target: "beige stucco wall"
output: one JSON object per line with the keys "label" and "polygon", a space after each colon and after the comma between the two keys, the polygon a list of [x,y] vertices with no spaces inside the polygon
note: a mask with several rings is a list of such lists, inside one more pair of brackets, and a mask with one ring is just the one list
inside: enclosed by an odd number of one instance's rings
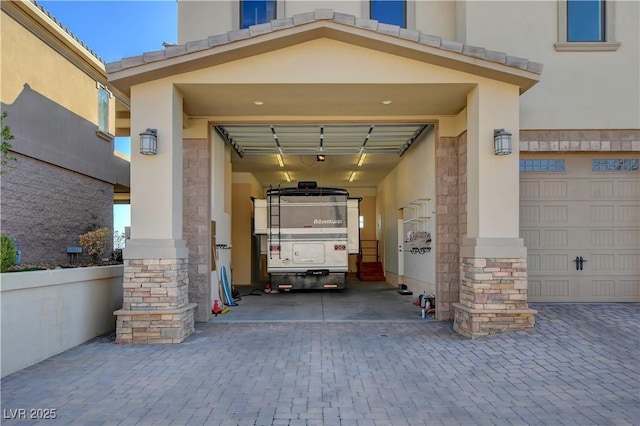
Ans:
{"label": "beige stucco wall", "polygon": [[419,0],[414,2],[415,6],[415,29],[426,34],[437,35],[448,40],[455,40],[457,27],[456,18],[456,7],[457,1],[443,0],[445,1],[421,1]]}
{"label": "beige stucco wall", "polygon": [[111,266],[12,273],[2,274],[0,292],[2,323],[2,377],[27,367],[71,348],[115,328],[115,318],[112,311],[121,307],[123,290],[122,286],[123,266]]}
{"label": "beige stucco wall", "polygon": [[[3,11],[1,15],[1,49],[2,53],[1,70],[2,81],[0,87],[1,101],[6,104],[12,104],[20,94],[27,83],[33,90],[82,117],[94,123],[98,123],[98,92],[96,81],[27,29],[10,17]],[[94,57],[86,56],[87,65],[104,71],[104,65]],[[115,117],[115,97],[110,98],[110,118]],[[115,132],[115,120],[111,119],[109,125],[110,134]],[[64,76],[64,78],[52,78],[52,74],[42,70],[55,70],[55,76]],[[42,19],[48,19],[43,15]]]}
{"label": "beige stucco wall", "polygon": [[635,1],[615,1],[615,24],[616,38],[621,44],[619,50],[612,52],[556,52],[553,44],[558,41],[558,4],[553,1],[473,1],[466,4],[466,39],[461,41],[525,58],[545,64],[541,82],[521,96],[521,129],[619,129],[640,127],[640,103],[638,99],[640,90],[640,28],[637,21],[640,14],[640,3]]}
{"label": "beige stucco wall", "polygon": [[204,39],[212,35],[221,34],[236,29],[238,24],[234,28],[234,21],[238,21],[239,17],[234,20],[234,2],[221,0],[219,1],[206,1],[178,0],[178,43],[183,44],[190,41]]}
{"label": "beige stucco wall", "polygon": [[[400,209],[417,199],[426,198],[431,198],[429,209],[433,210],[435,201],[435,132],[432,130],[417,142],[406,152],[401,161],[378,186],[377,203],[377,211],[382,217],[382,229],[384,245],[384,261],[385,271],[398,274],[398,246],[402,244],[398,239],[398,221],[401,217]],[[415,291],[425,291],[434,292],[435,284],[435,259],[434,252],[423,255],[404,253],[404,275],[411,279]],[[436,245],[435,236],[435,215],[431,214],[432,219],[427,226],[432,235],[432,247]]]}
{"label": "beige stucco wall", "polygon": [[[211,168],[211,175],[212,179],[211,188],[211,220],[216,222],[216,243],[232,246],[232,227],[231,223],[232,205],[232,179],[230,150],[226,144],[215,132],[211,132],[212,149]],[[218,258],[216,262],[217,269],[214,273],[218,275],[212,277],[212,303],[216,298],[220,300],[219,295],[217,293],[218,288],[217,283],[222,265],[226,269],[228,278],[231,282],[235,282],[235,278],[232,276],[231,261],[232,249],[217,249]]]}
{"label": "beige stucco wall", "polygon": [[[468,214],[467,233],[468,238],[518,238],[519,232],[519,206],[519,135],[517,131],[519,115],[518,108],[518,87],[496,82],[491,82],[477,87],[467,97],[467,210]],[[512,155],[494,156],[493,130],[503,128],[512,133]]]}
{"label": "beige stucco wall", "polygon": [[[616,1],[615,6],[615,22],[616,40],[622,43],[616,52],[556,52],[553,44],[558,41],[558,7],[555,1],[416,1],[415,6],[415,28],[424,33],[522,57],[545,64],[542,81],[522,96],[520,108],[522,129],[619,129],[640,127],[640,103],[636,101],[640,92],[640,59],[640,27],[638,23],[640,3],[632,1]],[[211,2],[179,1],[181,42],[204,38],[234,29],[238,18],[232,12],[231,2]],[[287,17],[321,8],[327,8],[361,17],[365,8],[362,2],[347,1],[318,0],[314,1],[284,1],[279,4]],[[360,78],[365,81],[372,68],[362,68]],[[339,54],[332,63],[339,63],[349,58],[341,58]],[[324,55],[317,55],[319,61],[329,62]]]}
{"label": "beige stucco wall", "polygon": [[[158,81],[171,82],[178,84],[196,83],[205,84],[258,84],[262,83],[285,84],[359,83],[412,84],[470,84],[488,82],[492,80],[467,73],[360,47],[330,39],[317,39],[311,41],[270,52],[222,64],[211,68],[180,74]],[[350,66],[336,67],[336,63],[350,64]],[[234,117],[225,116],[225,121],[232,121]],[[282,121],[292,117],[277,117]],[[416,119],[423,119],[426,117],[410,117]],[[327,61],[326,57],[331,57],[332,61]],[[303,117],[307,121],[312,117]],[[247,119],[245,116],[237,119]]]}
{"label": "beige stucco wall", "polygon": [[233,214],[231,220],[232,227],[231,232],[232,249],[231,256],[232,262],[234,285],[247,285],[252,284],[252,239],[253,237],[251,232],[253,216],[253,204],[250,197],[261,198],[264,196],[262,187],[252,175],[248,173],[233,173],[232,194],[232,208]]}

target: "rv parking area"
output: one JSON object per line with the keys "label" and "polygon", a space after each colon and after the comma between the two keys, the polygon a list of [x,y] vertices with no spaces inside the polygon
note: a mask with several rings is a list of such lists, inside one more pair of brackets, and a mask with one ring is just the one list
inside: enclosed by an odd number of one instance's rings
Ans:
{"label": "rv parking area", "polygon": [[261,287],[238,286],[234,287],[240,292],[241,297],[236,306],[231,306],[226,314],[211,318],[211,323],[227,322],[268,321],[426,321],[421,318],[421,309],[412,303],[417,299],[417,295],[402,295],[397,292],[397,288],[385,282],[362,282],[355,280],[348,282],[344,290],[312,290],[271,293],[265,293]]}
{"label": "rv parking area", "polygon": [[[6,418],[22,408],[28,417],[39,409],[55,410],[56,419],[39,421],[43,424],[88,425],[514,425],[637,425],[640,418],[640,304],[531,304],[538,312],[535,328],[471,341],[452,331],[451,324],[432,320],[380,320],[219,321],[196,325],[196,332],[179,345],[117,345],[103,336],[2,379],[3,425],[25,425],[39,423],[34,419]],[[297,296],[315,297],[326,305],[340,306],[331,295],[293,294],[281,295],[302,318],[304,308],[293,303]],[[265,295],[246,301],[245,305],[267,300]],[[308,317],[320,314],[310,305]]]}

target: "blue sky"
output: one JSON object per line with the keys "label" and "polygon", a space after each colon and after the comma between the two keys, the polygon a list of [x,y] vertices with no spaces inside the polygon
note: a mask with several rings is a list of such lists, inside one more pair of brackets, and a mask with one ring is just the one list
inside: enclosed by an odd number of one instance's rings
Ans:
{"label": "blue sky", "polygon": [[[40,5],[107,63],[117,61],[125,57],[136,56],[148,51],[161,50],[163,42],[173,43],[177,42],[177,0],[129,1],[112,0],[108,1],[92,1],[76,0],[54,1],[37,1]],[[114,205],[114,231],[124,232],[124,226],[130,226],[130,205]],[[116,149],[130,155],[130,145],[129,138],[116,138]]]}

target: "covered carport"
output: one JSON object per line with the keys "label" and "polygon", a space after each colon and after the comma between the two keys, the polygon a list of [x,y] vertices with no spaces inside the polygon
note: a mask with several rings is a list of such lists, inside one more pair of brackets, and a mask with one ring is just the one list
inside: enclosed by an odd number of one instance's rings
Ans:
{"label": "covered carport", "polygon": [[[124,304],[118,315],[118,342],[163,343],[181,342],[193,329],[193,321],[208,321],[219,268],[243,258],[244,252],[232,240],[248,231],[238,230],[232,223],[251,208],[235,208],[234,199],[260,195],[266,186],[300,180],[316,180],[327,186],[345,187],[353,194],[373,197],[374,234],[381,244],[387,282],[433,291],[438,301],[437,319],[454,321],[454,329],[470,337],[532,326],[534,313],[526,304],[526,250],[518,233],[518,163],[519,95],[538,81],[541,66],[523,59],[406,30],[384,26],[325,10],[221,35],[108,64],[110,81],[131,96],[131,135],[137,135],[153,128],[157,134],[157,154],[132,153],[131,176],[132,229],[125,253]],[[417,204],[433,215],[428,224],[435,248],[425,257],[407,258],[404,248],[405,222]],[[495,129],[507,129],[512,135],[513,155],[494,154]],[[320,164],[315,163],[315,156],[323,153],[328,157]],[[235,270],[252,267],[247,259]]]}

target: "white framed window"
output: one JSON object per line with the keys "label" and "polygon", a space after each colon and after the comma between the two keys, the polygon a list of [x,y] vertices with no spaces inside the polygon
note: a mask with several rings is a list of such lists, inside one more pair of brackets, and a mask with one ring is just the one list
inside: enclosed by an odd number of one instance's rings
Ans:
{"label": "white framed window", "polygon": [[615,40],[615,1],[599,0],[558,0],[558,42],[554,44],[555,51],[616,51],[621,44]]}
{"label": "white framed window", "polygon": [[397,25],[403,28],[415,30],[415,0],[367,0],[362,2],[362,16],[370,19],[377,20],[382,23]]}
{"label": "white framed window", "polygon": [[105,133],[108,133],[109,127],[109,93],[104,87],[98,87],[98,126],[99,130]]}

